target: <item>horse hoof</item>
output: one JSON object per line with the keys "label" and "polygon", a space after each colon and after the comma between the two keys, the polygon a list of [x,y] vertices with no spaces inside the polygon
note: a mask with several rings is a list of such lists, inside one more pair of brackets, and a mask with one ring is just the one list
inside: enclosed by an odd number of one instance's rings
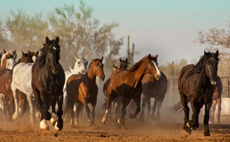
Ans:
{"label": "horse hoof", "polygon": [[125,124],[125,120],[120,118],[117,120],[117,124],[123,126]]}
{"label": "horse hoof", "polygon": [[55,129],[57,132],[62,130],[63,126],[63,120],[61,119],[62,120],[58,120],[55,124]]}
{"label": "horse hoof", "polygon": [[107,117],[103,117],[101,121],[102,124],[105,124],[107,119],[105,118]]}
{"label": "horse hoof", "polygon": [[132,119],[136,118],[135,114],[129,114],[129,118]]}
{"label": "horse hoof", "polygon": [[211,136],[209,132],[204,132],[204,136]]}
{"label": "horse hoof", "polygon": [[12,116],[12,120],[15,121],[17,120],[18,116],[19,115],[15,114]]}
{"label": "horse hoof", "polygon": [[186,134],[187,132],[190,136],[191,132],[191,128],[187,126],[187,123],[185,127],[182,128],[186,131]]}
{"label": "horse hoof", "polygon": [[53,126],[54,126],[58,119],[57,115],[54,113],[52,113],[52,119],[51,117],[50,121],[52,125]]}
{"label": "horse hoof", "polygon": [[48,125],[46,120],[44,118],[41,122],[40,120],[40,129],[43,130],[49,130],[49,125]]}

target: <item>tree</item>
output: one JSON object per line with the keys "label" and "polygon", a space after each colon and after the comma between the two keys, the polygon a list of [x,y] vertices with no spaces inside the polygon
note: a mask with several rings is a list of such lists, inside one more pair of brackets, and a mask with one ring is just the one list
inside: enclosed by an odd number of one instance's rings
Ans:
{"label": "tree", "polygon": [[48,32],[48,23],[42,19],[42,13],[35,14],[34,16],[29,16],[25,11],[19,10],[17,12],[11,11],[10,15],[6,18],[5,24],[6,30],[6,36],[8,40],[11,44],[8,46],[11,46],[15,48],[18,48],[22,50],[25,49],[36,50],[40,47],[41,47]]}
{"label": "tree", "polygon": [[[92,8],[86,6],[84,2],[80,1],[79,11],[76,11],[73,5],[65,5],[61,7],[55,9],[55,13],[49,16],[49,22],[52,28],[53,35],[59,35],[62,41],[60,42],[62,50],[63,63],[66,63],[72,60],[73,55],[77,55],[91,57],[98,57],[105,56],[105,64],[112,67],[111,62],[113,62],[115,56],[117,55],[121,45],[123,44],[123,38],[115,39],[115,34],[111,31],[119,25],[116,23],[107,24],[100,26],[99,22],[96,18],[92,17],[92,12],[93,12]],[[63,64],[64,66],[67,64]]]}

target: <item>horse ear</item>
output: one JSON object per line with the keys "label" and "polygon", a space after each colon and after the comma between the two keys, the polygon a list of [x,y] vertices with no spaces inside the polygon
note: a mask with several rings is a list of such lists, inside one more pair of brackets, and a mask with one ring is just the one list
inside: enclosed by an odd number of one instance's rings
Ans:
{"label": "horse ear", "polygon": [[36,55],[34,56],[38,56],[39,52],[39,50],[35,53]]}
{"label": "horse ear", "polygon": [[158,55],[156,55],[155,58],[158,58]]}
{"label": "horse ear", "polygon": [[59,37],[57,35],[56,40],[56,42],[59,43]]}
{"label": "horse ear", "polygon": [[104,59],[103,55],[102,58],[99,60],[103,61],[103,57]]}
{"label": "horse ear", "polygon": [[4,48],[3,51],[4,55],[6,52]]}
{"label": "horse ear", "polygon": [[207,53],[204,49],[204,55],[207,55]]}
{"label": "horse ear", "polygon": [[47,35],[46,37],[46,43],[49,43],[50,41]]}
{"label": "horse ear", "polygon": [[[119,58],[120,62],[122,62],[121,58]],[[114,65],[113,66],[114,68]]]}
{"label": "horse ear", "polygon": [[33,54],[29,49],[28,52],[29,54]]}
{"label": "horse ear", "polygon": [[22,50],[22,55],[24,55],[25,54]]}
{"label": "horse ear", "polygon": [[15,52],[14,57],[15,60],[17,58],[17,54]]}
{"label": "horse ear", "polygon": [[128,63],[128,59],[126,57],[126,63]]}
{"label": "horse ear", "polygon": [[80,57],[74,55],[75,60],[76,60]]}
{"label": "horse ear", "polygon": [[218,58],[219,55],[219,50],[217,50],[216,53],[215,53]]}
{"label": "horse ear", "polygon": [[88,61],[86,61],[86,67],[88,65]]}
{"label": "horse ear", "polygon": [[150,55],[149,53],[148,58],[151,59],[151,54]]}

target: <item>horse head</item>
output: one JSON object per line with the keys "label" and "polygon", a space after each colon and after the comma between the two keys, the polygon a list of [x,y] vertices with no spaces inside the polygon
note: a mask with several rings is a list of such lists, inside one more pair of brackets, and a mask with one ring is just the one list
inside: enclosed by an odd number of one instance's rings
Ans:
{"label": "horse head", "polygon": [[60,52],[59,37],[57,36],[58,37],[54,40],[49,40],[48,36],[47,38],[46,36],[46,43],[44,44],[44,48],[42,49],[42,53],[40,58],[43,58],[41,57],[45,56],[45,61],[46,59],[47,63],[46,65],[49,67],[47,68],[51,67],[51,70],[53,74],[57,74],[59,68],[59,64],[58,64],[60,57]]}
{"label": "horse head", "polygon": [[31,63],[33,62],[32,56],[29,52],[28,50],[28,53],[24,53],[22,50],[22,59],[21,57],[20,62]]}
{"label": "horse head", "polygon": [[71,70],[71,72],[78,74],[78,73],[83,74],[87,73],[87,67],[88,61],[86,61],[86,57],[82,57],[74,56],[75,60],[75,61],[74,69]]}
{"label": "horse head", "polygon": [[103,69],[104,65],[102,64],[103,58],[103,57],[99,59],[92,59],[91,58],[92,62],[89,68],[92,67],[92,72],[97,76],[103,81],[105,77]]}
{"label": "horse head", "polygon": [[213,85],[217,85],[216,84],[218,78],[217,74],[218,66],[219,57],[218,59],[219,52],[217,49],[216,53],[205,52],[204,50],[204,54],[205,59],[204,64],[204,70],[206,74],[209,78],[210,79],[210,83]]}
{"label": "horse head", "polygon": [[120,68],[122,70],[126,70],[128,67],[128,63],[129,65],[127,57],[125,60],[122,60],[120,57],[119,61],[120,59],[120,64],[118,68]]}
{"label": "horse head", "polygon": [[15,60],[17,56],[16,50],[12,51],[10,51],[6,52],[3,48],[3,51],[1,59],[1,66],[7,69],[13,69],[14,66],[16,62],[15,61]]}
{"label": "horse head", "polygon": [[30,54],[32,57],[33,62],[35,62],[37,59],[39,54],[39,50],[36,52],[31,52],[29,49],[28,54]]}
{"label": "horse head", "polygon": [[146,58],[147,67],[145,73],[147,73],[151,76],[155,78],[156,80],[160,80],[159,79],[161,75],[161,73],[158,67],[157,59],[158,55],[154,56],[150,56],[152,55],[150,53]]}

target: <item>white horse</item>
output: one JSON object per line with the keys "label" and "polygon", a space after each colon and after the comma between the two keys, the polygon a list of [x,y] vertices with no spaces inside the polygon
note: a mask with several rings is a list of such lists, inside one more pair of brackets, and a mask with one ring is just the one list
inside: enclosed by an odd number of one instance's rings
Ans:
{"label": "white horse", "polygon": [[65,71],[65,80],[66,78],[65,83],[63,89],[63,95],[64,93],[63,102],[63,110],[65,110],[66,109],[68,96],[66,90],[66,83],[69,77],[74,74],[85,74],[87,71],[87,67],[88,61],[86,61],[86,57],[78,57],[74,56],[75,60],[76,61],[73,69],[70,68],[72,67],[69,67],[70,71]]}
{"label": "white horse", "polygon": [[[17,92],[20,91],[26,95],[29,106],[30,112],[30,120],[33,125],[34,121],[34,115],[33,98],[34,96],[31,84],[32,78],[32,67],[33,63],[18,63],[13,69],[13,75],[12,80],[11,87],[13,94],[15,106],[15,111],[12,117],[13,120],[16,120],[18,117],[20,111],[19,110],[18,101],[18,97]],[[36,56],[33,56],[33,60],[35,61],[36,60]]]}

